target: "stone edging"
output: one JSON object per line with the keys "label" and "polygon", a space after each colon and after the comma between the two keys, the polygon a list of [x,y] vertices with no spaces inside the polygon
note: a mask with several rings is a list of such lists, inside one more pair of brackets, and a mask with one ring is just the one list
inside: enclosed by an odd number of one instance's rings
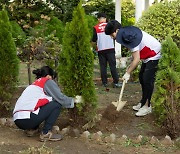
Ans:
{"label": "stone edging", "polygon": [[[53,127],[52,131],[55,133],[61,134],[65,136],[69,136],[77,138],[80,138],[84,140],[92,140],[96,142],[105,143],[126,143],[127,141],[131,141],[131,143],[136,144],[143,145],[147,143],[154,145],[160,145],[169,146],[173,146],[177,141],[179,146],[180,142],[180,138],[178,138],[174,141],[172,140],[170,136],[166,135],[164,139],[159,140],[157,137],[153,136],[151,138],[140,135],[135,138],[128,138],[125,134],[120,137],[119,137],[113,133],[108,136],[99,131],[95,133],[90,133],[89,131],[85,131],[82,133],[80,133],[80,130],[68,127],[64,128],[61,131],[58,126],[53,126]],[[0,124],[1,126],[5,126],[13,128],[17,128],[14,123],[14,122],[12,118],[0,118]]]}

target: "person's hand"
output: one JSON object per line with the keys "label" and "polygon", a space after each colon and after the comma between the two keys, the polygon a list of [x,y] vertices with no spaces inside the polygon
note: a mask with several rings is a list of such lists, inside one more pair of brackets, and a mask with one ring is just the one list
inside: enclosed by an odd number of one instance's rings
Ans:
{"label": "person's hand", "polygon": [[130,74],[126,72],[123,76],[122,79],[125,80],[126,84],[127,82],[130,78]]}
{"label": "person's hand", "polygon": [[81,103],[83,101],[82,96],[77,95],[76,97],[75,95],[74,102],[77,103]]}

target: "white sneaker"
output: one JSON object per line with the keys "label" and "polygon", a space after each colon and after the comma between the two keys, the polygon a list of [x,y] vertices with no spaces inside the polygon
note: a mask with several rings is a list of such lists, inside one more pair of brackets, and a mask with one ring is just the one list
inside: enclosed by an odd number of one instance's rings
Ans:
{"label": "white sneaker", "polygon": [[150,107],[146,106],[142,106],[144,107],[140,108],[136,114],[136,116],[144,116],[152,112],[152,109],[150,105]]}
{"label": "white sneaker", "polygon": [[139,103],[135,106],[133,106],[133,110],[138,111],[141,107],[141,103]]}

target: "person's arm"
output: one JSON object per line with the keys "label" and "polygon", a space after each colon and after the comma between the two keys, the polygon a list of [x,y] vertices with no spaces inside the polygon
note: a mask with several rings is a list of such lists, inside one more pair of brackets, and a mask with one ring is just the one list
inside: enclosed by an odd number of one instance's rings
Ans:
{"label": "person's arm", "polygon": [[127,69],[125,74],[123,75],[122,79],[126,81],[126,84],[129,79],[130,79],[130,75],[132,71],[136,68],[139,63],[140,59],[140,56],[139,51],[136,51],[132,53],[132,55],[133,59],[131,63]]}
{"label": "person's arm", "polygon": [[91,40],[91,44],[94,50],[95,49],[96,49],[97,35],[95,28],[93,28],[93,36]]}
{"label": "person's arm", "polygon": [[63,94],[58,86],[55,82],[56,81],[50,80],[48,80],[45,84],[44,90],[47,95],[52,97],[53,99],[54,100],[61,104],[63,107],[68,108],[73,108],[74,106],[74,98],[70,97],[67,96]]}
{"label": "person's arm", "polygon": [[132,55],[133,59],[131,63],[127,69],[127,71],[126,72],[130,74],[137,66],[139,63],[140,59],[140,55],[139,51],[136,51],[132,53]]}
{"label": "person's arm", "polygon": [[97,42],[97,34],[95,28],[93,28],[93,36],[91,41],[95,43]]}

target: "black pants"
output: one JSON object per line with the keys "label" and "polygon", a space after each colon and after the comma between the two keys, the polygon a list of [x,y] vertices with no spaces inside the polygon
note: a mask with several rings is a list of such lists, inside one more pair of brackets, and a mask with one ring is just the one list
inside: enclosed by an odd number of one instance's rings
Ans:
{"label": "black pants", "polygon": [[151,99],[154,87],[155,75],[157,71],[158,60],[152,60],[146,63],[142,63],[141,69],[139,75],[139,80],[141,85],[142,91],[141,107],[145,105],[148,99],[148,105],[149,107],[151,103]]}
{"label": "black pants", "polygon": [[102,51],[98,52],[98,56],[100,65],[100,69],[102,82],[103,84],[107,84],[107,63],[109,63],[110,68],[112,77],[113,79],[113,83],[116,83],[114,84],[118,83],[119,79],[119,78],[116,68],[116,64],[115,51],[113,50],[114,51],[110,50],[111,51],[105,50],[107,51]]}
{"label": "black pants", "polygon": [[15,124],[21,129],[25,130],[32,129],[37,129],[42,122],[44,122],[43,130],[42,130],[45,135],[49,130],[51,130],[58,117],[60,113],[61,106],[58,102],[54,101],[52,101],[50,102],[44,106],[41,107],[39,112],[38,115],[31,113],[30,118],[31,119],[19,119],[15,120]]}

